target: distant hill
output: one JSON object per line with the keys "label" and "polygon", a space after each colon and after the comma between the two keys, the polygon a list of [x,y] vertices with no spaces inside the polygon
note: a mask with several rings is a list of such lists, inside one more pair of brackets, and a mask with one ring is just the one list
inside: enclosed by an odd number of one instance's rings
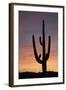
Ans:
{"label": "distant hill", "polygon": [[58,77],[58,72],[54,72],[48,71],[44,73],[41,72],[37,73],[33,72],[25,72],[21,73],[20,71],[19,75],[19,79],[23,79],[32,78],[40,78],[53,77]]}

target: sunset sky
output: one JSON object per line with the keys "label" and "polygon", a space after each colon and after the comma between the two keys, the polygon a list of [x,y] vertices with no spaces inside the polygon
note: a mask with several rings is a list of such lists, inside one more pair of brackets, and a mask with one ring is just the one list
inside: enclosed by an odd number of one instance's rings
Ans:
{"label": "sunset sky", "polygon": [[19,11],[19,72],[42,72],[42,65],[37,62],[34,56],[33,47],[32,40],[32,36],[34,33],[36,44],[37,52],[38,54],[42,53],[42,47],[39,42],[39,37],[42,36],[42,22],[44,19],[45,23],[45,35],[46,39],[45,37],[46,45],[46,53],[48,48],[47,46],[48,44],[48,37],[50,34],[51,38],[51,45],[50,54],[49,58],[47,62],[47,71],[58,71],[58,14],[56,13],[40,12],[35,12]]}

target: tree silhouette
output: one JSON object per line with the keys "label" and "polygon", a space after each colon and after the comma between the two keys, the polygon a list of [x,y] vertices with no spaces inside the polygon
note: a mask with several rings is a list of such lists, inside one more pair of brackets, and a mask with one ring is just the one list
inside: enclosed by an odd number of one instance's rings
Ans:
{"label": "tree silhouette", "polygon": [[45,23],[43,19],[42,24],[42,34],[43,36],[41,41],[41,35],[39,38],[40,45],[42,46],[42,56],[43,54],[42,59],[41,61],[40,57],[41,59],[41,54],[38,55],[36,48],[35,42],[35,38],[33,34],[32,39],[33,45],[34,55],[35,57],[37,62],[41,64],[42,64],[42,69],[43,73],[46,72],[47,68],[47,64],[46,63],[49,57],[50,53],[51,40],[51,37],[49,35],[48,40],[48,52],[46,54],[45,45]]}

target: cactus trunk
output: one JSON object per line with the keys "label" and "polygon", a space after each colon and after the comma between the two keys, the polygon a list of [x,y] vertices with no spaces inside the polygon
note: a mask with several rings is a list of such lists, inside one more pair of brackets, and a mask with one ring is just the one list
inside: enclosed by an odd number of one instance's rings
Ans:
{"label": "cactus trunk", "polygon": [[46,63],[45,61],[43,64],[42,62],[42,69],[43,73],[46,72],[47,68]]}
{"label": "cactus trunk", "polygon": [[47,61],[49,57],[50,53],[51,40],[51,37],[49,35],[48,46],[48,52],[46,54],[45,45],[45,23],[43,19],[42,26],[43,30],[42,28],[42,33],[43,37],[41,41],[41,35],[39,38],[40,45],[42,46],[42,53],[43,57],[42,55],[42,60],[40,59],[41,55],[41,54],[38,55],[36,50],[35,39],[34,34],[32,37],[33,45],[34,55],[36,59],[37,62],[41,64],[42,64],[42,71],[43,73],[47,71]]}

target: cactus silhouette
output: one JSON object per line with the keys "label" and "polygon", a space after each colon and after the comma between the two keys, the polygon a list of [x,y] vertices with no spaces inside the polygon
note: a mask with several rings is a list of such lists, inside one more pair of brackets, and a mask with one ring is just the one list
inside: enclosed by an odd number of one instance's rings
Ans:
{"label": "cactus silhouette", "polygon": [[45,23],[43,19],[42,23],[42,27],[43,31],[42,29],[42,34],[43,36],[41,41],[41,35],[39,38],[40,45],[42,46],[42,56],[43,54],[42,59],[41,61],[40,57],[41,59],[41,54],[38,55],[36,48],[35,42],[35,38],[33,34],[32,38],[33,46],[34,54],[35,58],[38,63],[42,64],[42,69],[43,73],[47,71],[47,64],[46,64],[50,54],[50,50],[51,42],[51,37],[49,35],[48,40],[48,52],[46,54],[45,45]]}

